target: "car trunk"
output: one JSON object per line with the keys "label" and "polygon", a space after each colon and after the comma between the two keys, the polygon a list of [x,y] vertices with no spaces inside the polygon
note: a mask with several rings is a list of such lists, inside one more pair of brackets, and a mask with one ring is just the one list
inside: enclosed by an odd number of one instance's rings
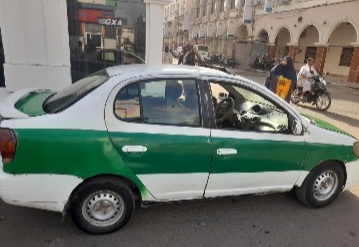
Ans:
{"label": "car trunk", "polygon": [[22,119],[45,114],[43,108],[43,104],[48,97],[54,93],[47,90],[23,89],[11,94],[2,101],[0,105],[0,123],[4,119]]}

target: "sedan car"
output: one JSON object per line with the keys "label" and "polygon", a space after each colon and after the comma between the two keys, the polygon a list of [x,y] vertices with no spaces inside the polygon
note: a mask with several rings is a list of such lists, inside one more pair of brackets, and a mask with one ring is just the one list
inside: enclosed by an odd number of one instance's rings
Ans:
{"label": "sedan car", "polygon": [[143,59],[130,52],[127,52],[123,50],[113,49],[103,49],[101,50],[97,50],[85,55],[82,57],[76,57],[71,59],[71,72],[73,81],[76,81],[105,68],[117,65],[126,64],[143,64],[145,63]]}
{"label": "sedan car", "polygon": [[[44,90],[24,89],[13,93],[0,104],[0,148],[2,161],[0,165],[0,196],[5,203],[65,213],[70,212],[75,223],[86,232],[96,234],[112,232],[124,226],[131,219],[136,203],[143,205],[147,204],[250,194],[262,194],[295,190],[299,201],[309,207],[315,208],[327,206],[336,199],[340,192],[359,183],[359,142],[348,134],[320,120],[302,116],[287,103],[264,87],[252,81],[217,70],[192,66],[160,65],[122,65],[97,72],[58,92]],[[228,96],[219,100],[219,92],[224,93]]]}

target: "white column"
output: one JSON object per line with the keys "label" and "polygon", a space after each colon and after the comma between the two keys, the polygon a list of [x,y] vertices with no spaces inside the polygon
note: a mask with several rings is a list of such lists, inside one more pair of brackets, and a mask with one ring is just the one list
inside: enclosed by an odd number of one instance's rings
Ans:
{"label": "white column", "polygon": [[69,39],[67,15],[67,9],[66,0],[0,0],[0,24],[4,48],[5,59],[4,70],[6,87],[7,91],[13,91],[27,87],[46,88],[56,90],[61,89],[71,84]]}
{"label": "white column", "polygon": [[145,60],[146,64],[162,64],[163,37],[164,10],[164,6],[173,2],[173,0],[144,0],[144,3],[146,3],[146,49]]}

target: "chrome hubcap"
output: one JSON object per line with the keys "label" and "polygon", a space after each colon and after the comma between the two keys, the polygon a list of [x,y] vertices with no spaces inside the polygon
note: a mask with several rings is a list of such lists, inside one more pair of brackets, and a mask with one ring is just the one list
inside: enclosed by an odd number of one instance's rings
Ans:
{"label": "chrome hubcap", "polygon": [[334,172],[330,171],[325,171],[319,175],[315,181],[313,188],[313,195],[316,200],[321,201],[327,200],[329,198],[334,194],[338,186],[338,178],[336,174]]}
{"label": "chrome hubcap", "polygon": [[103,192],[97,192],[89,196],[85,201],[82,208],[82,213],[85,219],[89,222],[94,225],[101,226],[106,226],[111,225],[117,222],[122,216],[124,212],[124,203],[122,199],[118,194],[111,191],[105,191]]}

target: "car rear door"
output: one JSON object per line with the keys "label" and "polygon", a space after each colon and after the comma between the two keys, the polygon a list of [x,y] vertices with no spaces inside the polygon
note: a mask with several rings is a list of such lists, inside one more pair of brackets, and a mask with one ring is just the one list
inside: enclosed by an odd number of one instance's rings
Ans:
{"label": "car rear door", "polygon": [[211,148],[210,141],[210,130],[207,125],[208,117],[200,115],[201,111],[198,96],[201,90],[195,79],[169,79],[163,78],[153,79],[133,81],[125,85],[119,84],[111,93],[107,101],[105,115],[106,123],[111,140],[119,155],[118,159],[123,160],[130,169],[140,180],[153,197],[159,200],[177,200],[199,198],[203,196],[209,173]]}

